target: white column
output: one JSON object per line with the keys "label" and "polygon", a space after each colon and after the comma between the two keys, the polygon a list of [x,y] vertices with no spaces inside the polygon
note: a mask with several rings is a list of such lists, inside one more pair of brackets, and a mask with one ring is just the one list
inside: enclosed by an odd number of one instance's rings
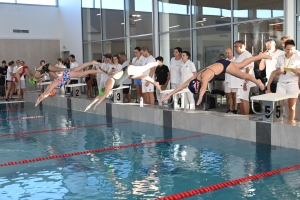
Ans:
{"label": "white column", "polygon": [[153,42],[154,40],[153,47],[153,54],[155,57],[159,56],[159,44],[158,27],[158,0],[154,0],[153,3],[153,13],[152,11],[153,18],[152,16],[153,24]]}
{"label": "white column", "polygon": [[296,12],[296,0],[283,0],[284,4],[284,35],[287,35],[294,39],[296,39],[296,34],[295,36],[296,30],[296,16],[295,18]]}

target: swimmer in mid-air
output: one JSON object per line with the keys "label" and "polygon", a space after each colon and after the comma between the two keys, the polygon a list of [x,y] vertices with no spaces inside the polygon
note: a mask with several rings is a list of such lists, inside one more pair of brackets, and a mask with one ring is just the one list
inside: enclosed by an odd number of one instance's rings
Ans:
{"label": "swimmer in mid-air", "polygon": [[[65,68],[62,70],[63,72],[62,76],[61,76],[57,78],[49,84],[45,91],[39,97],[36,102],[35,106],[36,106],[44,99],[48,97],[50,93],[54,90],[55,93],[56,88],[60,88],[64,86],[68,81],[69,83],[70,78],[78,78],[83,77],[89,74],[102,73],[107,73],[100,69],[96,70],[92,70],[82,71],[85,67],[92,65],[101,65],[101,63],[94,61],[90,62],[88,62],[81,65],[75,68],[69,69],[65,69]],[[49,64],[45,64],[48,65],[49,67]]]}
{"label": "swimmer in mid-air", "polygon": [[121,70],[109,77],[106,83],[106,87],[100,91],[103,91],[101,95],[99,91],[99,96],[98,96],[93,100],[91,104],[89,104],[85,110],[86,111],[94,104],[98,101],[98,102],[94,107],[94,111],[98,105],[103,101],[112,90],[113,89],[117,88],[121,85],[123,81],[129,78],[134,79],[140,79],[145,80],[151,83],[155,86],[156,86],[159,91],[161,90],[160,87],[159,82],[155,82],[151,77],[143,74],[143,72],[147,71],[149,69],[158,65],[158,62],[151,62],[144,66],[136,66],[130,65],[125,67]]}
{"label": "swimmer in mid-air", "polygon": [[199,72],[166,96],[160,100],[162,102],[167,100],[174,94],[182,90],[187,87],[192,93],[197,94],[199,93],[199,97],[196,105],[198,106],[201,104],[203,96],[205,93],[207,88],[208,82],[212,82],[222,73],[227,73],[239,78],[251,81],[257,85],[262,90],[266,89],[264,85],[260,80],[255,79],[252,75],[239,71],[252,62],[262,59],[271,59],[273,58],[263,53],[259,53],[259,55],[248,58],[239,63],[232,62],[224,59],[217,60],[214,64],[208,66],[204,69]]}

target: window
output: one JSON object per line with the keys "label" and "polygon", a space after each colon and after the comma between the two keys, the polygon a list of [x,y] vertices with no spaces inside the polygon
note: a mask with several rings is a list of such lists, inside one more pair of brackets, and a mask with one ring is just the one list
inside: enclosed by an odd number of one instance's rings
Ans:
{"label": "window", "polygon": [[1,3],[15,3],[15,0],[0,0]]}
{"label": "window", "polygon": [[17,3],[24,4],[29,4],[44,5],[57,6],[57,0],[42,0],[44,1],[38,0],[17,0],[16,4]]}

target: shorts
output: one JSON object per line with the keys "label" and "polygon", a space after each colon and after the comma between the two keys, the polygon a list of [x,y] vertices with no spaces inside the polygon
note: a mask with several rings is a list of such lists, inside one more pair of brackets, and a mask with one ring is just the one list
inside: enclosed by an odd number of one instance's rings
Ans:
{"label": "shorts", "polygon": [[129,94],[129,91],[131,84],[121,84],[124,86],[129,86],[129,88],[127,88],[123,89],[123,94]]}
{"label": "shorts", "polygon": [[294,95],[294,98],[298,98],[299,92],[299,90],[298,81],[295,81],[291,82],[278,82],[277,84],[276,93],[281,94],[290,94]]}
{"label": "shorts", "polygon": [[147,82],[142,82],[142,93],[150,92],[154,92],[154,85],[151,83],[150,82],[147,88],[145,85]]}
{"label": "shorts", "polygon": [[249,97],[250,91],[251,88],[249,87],[248,86],[246,91],[243,90],[243,88],[238,88],[236,94],[236,99],[237,101],[235,102],[240,103],[241,103],[241,99],[244,100],[249,101]]}
{"label": "shorts", "polygon": [[225,86],[224,91],[226,93],[236,93],[237,92],[237,88],[231,88],[227,85],[229,85],[229,82],[225,82]]}
{"label": "shorts", "polygon": [[142,86],[142,80],[140,79],[134,79],[134,85],[138,86]]}
{"label": "shorts", "polygon": [[[21,84],[21,89],[25,89],[26,88],[25,81],[26,80],[20,80]],[[17,89],[20,89],[18,84]]]}

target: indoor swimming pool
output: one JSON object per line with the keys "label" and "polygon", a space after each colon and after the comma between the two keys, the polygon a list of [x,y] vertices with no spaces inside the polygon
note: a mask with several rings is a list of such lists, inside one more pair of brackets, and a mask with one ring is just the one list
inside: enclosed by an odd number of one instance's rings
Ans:
{"label": "indoor swimming pool", "polygon": [[277,199],[300,199],[300,168],[294,168],[288,171],[278,171],[270,176],[264,176],[270,171],[300,164],[300,151],[296,150],[235,139],[176,129],[138,122],[42,105],[35,108],[33,103],[16,103],[14,104],[0,104],[0,200],[20,199],[33,200],[40,199],[90,200],[103,199],[154,199],[164,197],[171,199],[171,195],[218,184],[258,174],[265,173],[256,180],[237,183],[233,186],[224,184],[223,188],[215,188],[202,194],[191,196],[186,199],[216,200],[225,199],[233,200],[244,199],[258,199],[262,200]]}

